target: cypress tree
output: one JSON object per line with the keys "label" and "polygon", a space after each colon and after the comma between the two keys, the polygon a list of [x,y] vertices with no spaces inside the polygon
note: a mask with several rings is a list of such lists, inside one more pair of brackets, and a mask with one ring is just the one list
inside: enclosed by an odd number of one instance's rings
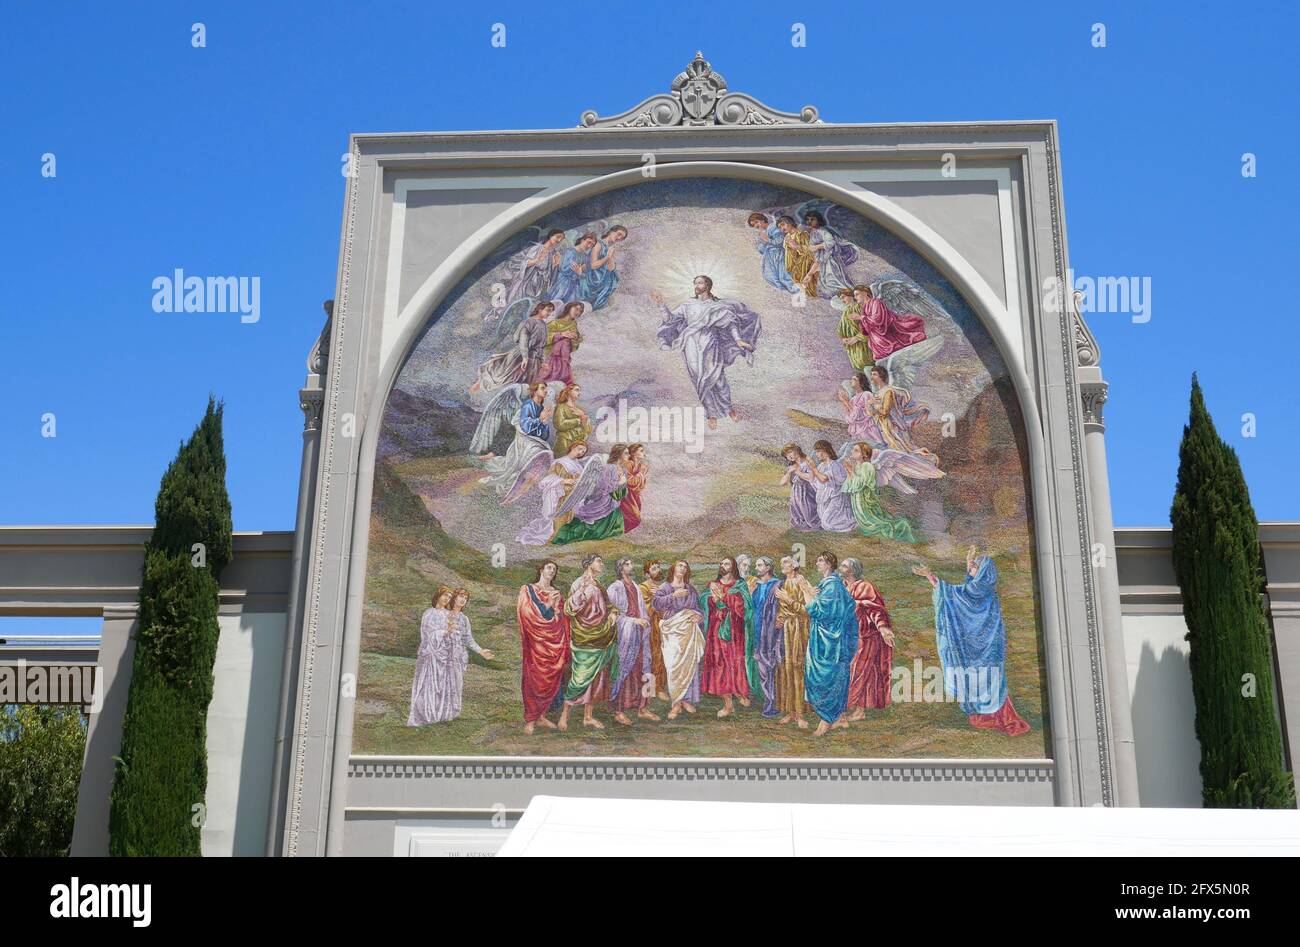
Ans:
{"label": "cypress tree", "polygon": [[205,416],[163,475],[156,502],[155,527],[146,546],[139,600],[139,629],[124,724],[121,756],[117,761],[110,811],[110,850],[113,855],[200,856],[201,827],[205,817],[207,711],[212,695],[213,670],[218,636],[218,578],[232,555],[231,508],[226,488],[221,406],[210,396]]}
{"label": "cypress tree", "polygon": [[1204,807],[1211,808],[1286,808],[1295,806],[1295,785],[1284,764],[1280,729],[1274,707],[1270,631],[1262,599],[1265,583],[1257,522],[1236,452],[1218,436],[1197,380],[1193,374],[1189,421],[1184,429],[1176,489],[1171,510],[1174,567],[1182,595],[1196,712],[1195,729],[1200,744]]}

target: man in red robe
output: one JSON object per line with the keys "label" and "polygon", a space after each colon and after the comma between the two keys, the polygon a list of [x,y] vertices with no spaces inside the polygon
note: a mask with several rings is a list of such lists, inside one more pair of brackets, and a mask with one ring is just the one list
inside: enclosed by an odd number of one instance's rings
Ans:
{"label": "man in red robe", "polygon": [[894,635],[890,618],[883,598],[871,582],[864,580],[862,563],[856,558],[846,558],[838,568],[854,601],[859,630],[857,651],[851,665],[848,701],[849,721],[861,720],[866,716],[865,709],[879,709],[889,705]]}
{"label": "man in red robe", "polygon": [[724,707],[716,714],[720,719],[729,716],[734,712],[734,701],[738,700],[744,706],[749,706],[749,688],[746,663],[746,587],[741,579],[734,558],[723,558],[716,578],[701,597],[706,620],[705,648],[701,666],[701,689],[703,693],[723,697]]}
{"label": "man in red robe", "polygon": [[532,735],[537,724],[549,729],[555,729],[556,725],[544,716],[559,692],[570,649],[569,619],[564,609],[564,596],[554,585],[557,569],[555,561],[547,560],[540,565],[536,581],[521,587],[517,603],[517,610],[521,639],[522,675],[522,698],[526,733]]}
{"label": "man in red robe", "polygon": [[853,295],[860,308],[859,323],[862,333],[867,336],[873,359],[878,362],[900,349],[927,339],[923,321],[919,316],[901,314],[892,310],[881,300],[876,298],[869,286],[860,284],[853,287]]}
{"label": "man in red robe", "polygon": [[634,442],[628,449],[623,461],[626,472],[626,494],[620,503],[624,521],[624,535],[632,530],[641,522],[641,495],[646,485],[648,477],[648,465],[646,461],[644,444]]}

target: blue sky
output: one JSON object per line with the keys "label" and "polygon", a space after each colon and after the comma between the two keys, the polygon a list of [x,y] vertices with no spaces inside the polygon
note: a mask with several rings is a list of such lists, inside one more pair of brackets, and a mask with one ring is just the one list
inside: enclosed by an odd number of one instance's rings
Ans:
{"label": "blue sky", "polygon": [[[1300,421],[1293,388],[1297,314],[1292,309],[1297,191],[1297,77],[1292,46],[1299,17],[1293,7],[1139,3],[957,4],[620,3],[574,6],[503,3],[6,3],[0,76],[6,91],[0,173],[5,222],[0,257],[0,523],[148,523],[160,474],[200,415],[209,391],[225,399],[229,479],[236,529],[292,529],[302,424],[296,394],[335,279],[344,180],[338,170],[349,132],[569,127],[586,107],[608,115],[662,90],[699,47],[734,88],[791,111],[812,102],[828,121],[862,122],[1059,119],[1071,261],[1078,275],[1151,277],[1152,319],[1136,325],[1125,315],[1093,315],[1112,395],[1106,409],[1113,498],[1118,525],[1167,524],[1190,376],[1197,369],[1221,433],[1239,450],[1260,519],[1300,519],[1292,483]],[[255,274],[261,278],[261,319],[154,313],[152,280],[179,267],[193,274]],[[1244,152],[1257,155],[1257,178],[1240,174]],[[791,46],[793,22],[806,25],[807,48]],[[206,48],[190,46],[194,22],[206,24]],[[489,43],[495,22],[506,24],[506,48]],[[1106,48],[1090,44],[1096,22],[1106,24]],[[41,437],[45,413],[55,414],[57,437]],[[56,177],[40,174],[45,153],[56,155]],[[1256,437],[1241,435],[1246,412],[1256,416]]]}

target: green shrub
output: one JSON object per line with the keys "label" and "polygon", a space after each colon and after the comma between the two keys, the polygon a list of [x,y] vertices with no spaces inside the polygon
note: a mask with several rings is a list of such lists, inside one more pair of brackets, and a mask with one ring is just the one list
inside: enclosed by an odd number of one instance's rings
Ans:
{"label": "green shrub", "polygon": [[1280,729],[1274,706],[1270,631],[1261,595],[1265,585],[1257,522],[1237,454],[1218,436],[1195,375],[1192,383],[1190,417],[1182,438],[1177,485],[1171,511],[1174,567],[1182,595],[1196,712],[1195,729],[1200,745],[1204,805],[1208,808],[1289,808],[1295,805],[1295,782],[1285,768]]}
{"label": "green shrub", "polygon": [[206,722],[218,636],[219,574],[231,558],[231,509],[226,489],[221,406],[210,399],[204,418],[164,474],[157,499],[155,529],[146,547],[140,595],[139,628],[123,732],[122,751],[116,769],[110,809],[110,852],[116,855],[199,855],[207,777]]}
{"label": "green shrub", "polygon": [[0,707],[0,857],[45,856],[67,856],[71,844],[85,744],[85,721],[78,707],[21,705]]}

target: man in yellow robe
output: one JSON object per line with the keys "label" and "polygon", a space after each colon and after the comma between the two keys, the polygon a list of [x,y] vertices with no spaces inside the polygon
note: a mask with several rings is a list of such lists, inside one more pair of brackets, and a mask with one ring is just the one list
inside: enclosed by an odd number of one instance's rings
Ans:
{"label": "man in yellow robe", "polygon": [[795,282],[801,286],[806,296],[813,298],[817,298],[818,268],[816,259],[810,247],[810,235],[805,231],[799,229],[793,218],[783,215],[777,222],[777,226],[784,235],[785,265],[787,271]]}
{"label": "man in yellow robe", "polygon": [[651,622],[650,635],[651,663],[657,696],[664,701],[669,699],[667,684],[667,672],[663,656],[662,637],[659,613],[653,607],[654,594],[663,583],[664,566],[660,560],[652,560],[644,564],[643,570],[646,580],[638,585]]}
{"label": "man in yellow robe", "polygon": [[781,625],[784,637],[782,662],[777,669],[776,692],[776,707],[783,715],[778,722],[784,724],[794,722],[800,730],[809,728],[804,713],[812,713],[805,700],[805,667],[810,630],[810,619],[805,607],[816,595],[816,590],[801,573],[791,556],[781,558],[780,567],[785,580],[775,592],[778,602],[777,622]]}

